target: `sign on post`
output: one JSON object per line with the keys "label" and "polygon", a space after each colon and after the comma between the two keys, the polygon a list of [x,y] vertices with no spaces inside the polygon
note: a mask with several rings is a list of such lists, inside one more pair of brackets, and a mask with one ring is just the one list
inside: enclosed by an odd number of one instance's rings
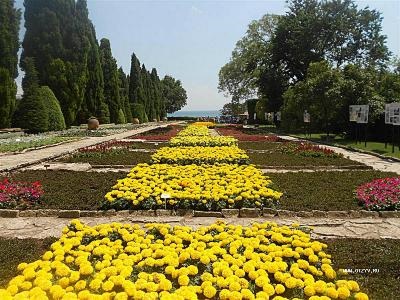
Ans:
{"label": "sign on post", "polygon": [[281,121],[281,112],[279,111],[277,112],[276,113],[276,119],[277,121]]}
{"label": "sign on post", "polygon": [[349,108],[349,118],[350,122],[355,122],[361,124],[367,124],[368,122],[369,109],[369,105],[350,105]]}
{"label": "sign on post", "polygon": [[307,110],[305,110],[303,116],[304,123],[310,123],[310,113],[307,112]]}
{"label": "sign on post", "polygon": [[400,103],[391,103],[385,105],[385,124],[400,125]]}

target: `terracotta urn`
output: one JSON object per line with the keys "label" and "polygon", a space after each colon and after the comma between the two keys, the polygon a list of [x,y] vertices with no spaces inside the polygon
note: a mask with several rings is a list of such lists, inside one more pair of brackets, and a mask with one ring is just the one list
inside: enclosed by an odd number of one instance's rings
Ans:
{"label": "terracotta urn", "polygon": [[88,119],[88,130],[97,130],[99,127],[99,122],[97,118],[93,117],[92,117]]}
{"label": "terracotta urn", "polygon": [[140,122],[138,118],[133,118],[132,121],[133,124],[140,124]]}

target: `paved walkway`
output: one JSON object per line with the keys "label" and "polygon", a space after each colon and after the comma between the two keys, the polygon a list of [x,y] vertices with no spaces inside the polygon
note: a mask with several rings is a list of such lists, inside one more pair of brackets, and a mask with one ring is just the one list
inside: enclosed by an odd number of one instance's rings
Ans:
{"label": "paved walkway", "polygon": [[137,129],[127,131],[122,133],[101,137],[90,137],[77,141],[70,142],[55,146],[48,147],[30,151],[24,153],[5,155],[0,156],[0,172],[10,171],[10,170],[25,166],[32,165],[43,161],[61,156],[72,152],[80,148],[94,145],[96,144],[114,139],[121,139],[156,128],[168,126],[166,124],[158,123],[160,124],[153,123],[148,126]]}
{"label": "paved walkway", "polygon": [[[372,167],[376,170],[389,172],[393,172],[399,174],[400,174],[400,162],[394,161],[390,159],[385,159],[372,155],[349,150],[342,148],[333,146],[323,145],[322,146],[335,151],[335,152],[343,154],[346,157],[352,160],[363,163],[368,166]],[[307,141],[305,140],[289,136],[279,135],[282,139],[293,141]]]}
{"label": "paved walkway", "polygon": [[[400,239],[400,218],[369,218],[345,219],[335,218],[331,219],[323,218],[302,218],[296,217],[286,218],[266,217],[254,219],[246,218],[236,218],[231,218],[219,219],[231,224],[241,225],[245,226],[257,222],[262,222],[271,221],[281,225],[289,225],[295,223],[299,223],[300,225],[313,226],[314,229],[312,235],[315,238],[352,238],[375,239],[385,238],[392,239]],[[54,237],[59,237],[63,227],[67,225],[71,220],[53,217],[37,217],[35,218],[0,218],[0,236],[8,238],[28,238],[33,237],[37,238]],[[193,228],[214,223],[218,219],[210,217],[181,217],[177,216],[151,217],[137,216],[125,216],[93,218],[81,218],[82,222],[91,226],[104,223],[117,222],[141,224],[156,222],[167,223],[173,225],[187,225]]]}

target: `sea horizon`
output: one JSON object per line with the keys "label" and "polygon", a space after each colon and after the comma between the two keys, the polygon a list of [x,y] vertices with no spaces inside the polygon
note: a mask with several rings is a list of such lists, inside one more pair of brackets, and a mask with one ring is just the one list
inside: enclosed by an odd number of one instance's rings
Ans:
{"label": "sea horizon", "polygon": [[220,111],[218,110],[181,110],[168,115],[168,117],[219,117],[220,115]]}

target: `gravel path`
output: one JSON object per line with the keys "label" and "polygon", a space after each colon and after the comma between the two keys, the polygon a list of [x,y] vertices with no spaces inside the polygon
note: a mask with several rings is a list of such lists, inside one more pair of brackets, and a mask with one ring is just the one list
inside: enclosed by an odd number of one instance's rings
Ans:
{"label": "gravel path", "polygon": [[[248,225],[255,222],[261,222],[272,221],[282,225],[289,225],[295,223],[302,225],[310,226],[314,227],[312,235],[315,238],[351,238],[374,239],[400,239],[400,218],[359,218],[355,219],[327,218],[311,218],[289,217],[285,218],[269,217],[264,217],[255,219],[249,218],[240,218],[234,217],[230,218],[219,219],[231,224]],[[37,238],[54,237],[59,237],[63,227],[69,223],[70,219],[51,217],[21,218],[14,219],[0,218],[0,236],[7,238],[26,238],[33,237]],[[116,222],[142,224],[156,222],[167,223],[173,225],[187,225],[193,228],[214,223],[219,218],[205,217],[187,217],[173,216],[155,217],[115,216],[115,217],[81,218],[82,222],[91,226],[104,223]]]}
{"label": "gravel path", "polygon": [[122,133],[101,137],[90,137],[77,141],[66,143],[56,146],[48,147],[36,150],[29,151],[24,153],[4,155],[0,156],[0,173],[25,166],[36,164],[46,160],[58,157],[72,152],[80,148],[94,145],[96,144],[114,139],[121,139],[156,128],[168,126],[165,124],[156,124],[154,123],[142,128],[127,131]]}
{"label": "gravel path", "polygon": [[[349,150],[338,147],[332,146],[322,145],[322,146],[335,151],[335,152],[340,153],[352,160],[363,163],[368,166],[372,167],[376,170],[388,172],[394,172],[400,175],[400,162],[395,161],[390,159],[385,159],[372,155]],[[281,135],[279,136],[283,139],[293,141],[307,141],[301,139],[289,136]]]}

